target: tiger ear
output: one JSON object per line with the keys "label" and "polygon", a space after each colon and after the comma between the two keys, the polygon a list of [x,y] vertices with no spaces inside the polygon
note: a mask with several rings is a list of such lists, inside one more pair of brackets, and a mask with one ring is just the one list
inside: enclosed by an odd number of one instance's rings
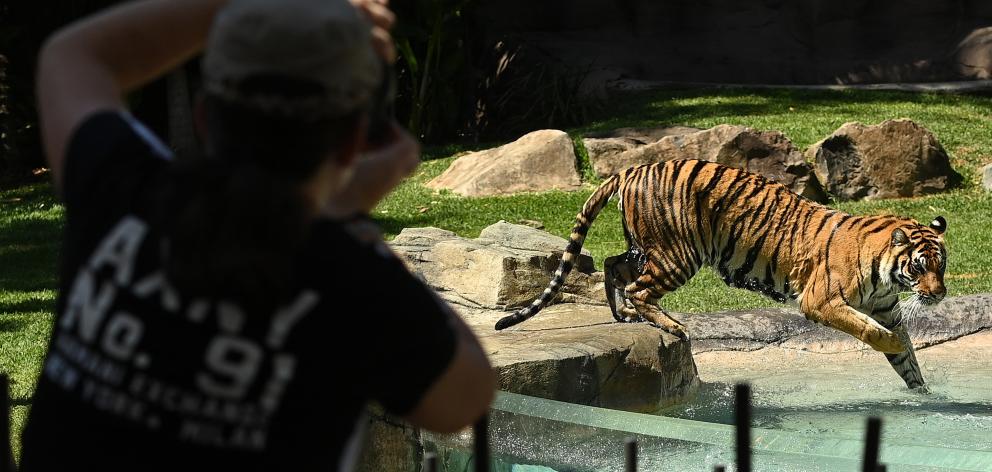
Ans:
{"label": "tiger ear", "polygon": [[946,231],[947,225],[946,220],[942,216],[938,216],[930,223],[930,227],[938,234],[942,234]]}
{"label": "tiger ear", "polygon": [[893,246],[897,246],[906,244],[910,241],[907,236],[903,230],[897,227],[892,233],[891,242]]}

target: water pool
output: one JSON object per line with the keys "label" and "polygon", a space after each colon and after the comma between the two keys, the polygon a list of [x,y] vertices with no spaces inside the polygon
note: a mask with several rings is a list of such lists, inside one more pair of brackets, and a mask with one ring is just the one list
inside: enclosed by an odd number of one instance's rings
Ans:
{"label": "water pool", "polygon": [[[971,470],[992,471],[992,334],[985,333],[921,351],[919,355],[932,392],[927,396],[904,389],[881,356],[868,351],[826,354],[784,350],[733,354],[734,362],[718,361],[713,353],[696,356],[703,385],[690,402],[650,415],[595,408],[506,393],[500,394],[493,408],[490,427],[495,459],[492,471],[623,471],[623,441],[628,437],[639,439],[642,470],[701,471],[733,462],[733,381],[751,382],[754,395],[754,466],[759,471],[859,471],[866,417],[883,417],[881,460],[893,471]],[[467,470],[469,435],[432,439],[442,459],[443,470]]]}

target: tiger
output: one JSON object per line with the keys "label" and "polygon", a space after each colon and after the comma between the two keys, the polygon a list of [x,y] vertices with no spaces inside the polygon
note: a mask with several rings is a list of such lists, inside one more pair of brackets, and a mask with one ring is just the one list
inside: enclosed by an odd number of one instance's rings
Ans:
{"label": "tiger", "polygon": [[556,296],[576,261],[592,223],[608,201],[616,194],[628,251],[604,260],[606,298],[616,321],[645,321],[683,339],[689,339],[686,327],[657,305],[660,299],[688,282],[704,264],[713,267],[727,285],[757,291],[779,302],[794,303],[808,320],[842,331],[881,352],[910,389],[927,389],[900,308],[900,292],[912,291],[915,305],[935,305],[947,294],[943,279],[948,253],[943,238],[948,222],[939,215],[927,226],[912,219],[889,215],[857,216],[824,206],[793,193],[788,187],[755,173],[706,161],[686,159],[634,166],[608,178],[594,191],[578,214],[560,263],[547,288],[531,304],[499,320],[494,329],[502,330],[531,318]]}

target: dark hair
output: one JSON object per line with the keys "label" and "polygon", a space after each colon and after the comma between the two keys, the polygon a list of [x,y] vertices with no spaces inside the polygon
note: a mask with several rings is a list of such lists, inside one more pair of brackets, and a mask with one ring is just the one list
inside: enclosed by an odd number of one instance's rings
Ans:
{"label": "dark hair", "polygon": [[[294,265],[301,246],[305,242],[314,209],[303,193],[303,185],[354,131],[361,111],[338,117],[300,116],[264,111],[208,95],[205,102],[209,149],[206,155],[176,165],[170,201],[173,205],[169,227],[169,245],[165,263],[168,279],[183,293],[192,296],[229,297],[255,305],[267,305],[287,296],[294,285]],[[262,81],[261,93],[272,94],[268,86],[284,96],[288,90],[299,93],[302,84],[277,79]],[[248,87],[259,87],[258,82],[248,82]]]}

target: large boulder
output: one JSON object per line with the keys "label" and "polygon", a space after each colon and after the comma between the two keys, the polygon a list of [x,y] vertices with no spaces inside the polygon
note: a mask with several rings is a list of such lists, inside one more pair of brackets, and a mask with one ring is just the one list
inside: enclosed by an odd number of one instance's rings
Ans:
{"label": "large boulder", "polygon": [[622,128],[605,132],[592,134],[583,139],[583,144],[588,154],[590,162],[599,162],[609,160],[614,156],[629,150],[655,142],[665,137],[693,133],[700,129],[682,126],[672,126],[670,127]]}
{"label": "large boulder", "polygon": [[[392,248],[406,260],[413,271],[423,277],[426,283],[440,292],[451,302],[468,307],[495,309],[510,309],[524,306],[532,301],[545,289],[558,266],[567,243],[564,239],[530,227],[500,222],[485,228],[477,239],[462,238],[451,232],[434,228],[405,228],[391,243]],[[606,304],[602,272],[595,272],[591,256],[585,251],[579,257],[558,299],[595,304]]]}
{"label": "large boulder", "polygon": [[467,322],[478,336],[498,373],[500,390],[573,403],[633,411],[652,412],[686,399],[695,390],[697,372],[692,359],[692,350],[689,343],[646,323],[616,323],[608,307],[579,304],[558,304],[546,308],[529,320],[506,331],[494,332],[492,326],[505,312],[463,310]]}
{"label": "large boulder", "polygon": [[429,285],[454,306],[479,338],[499,374],[501,390],[582,404],[641,411],[652,411],[685,398],[696,386],[696,373],[688,343],[645,323],[616,323],[605,303],[603,272],[594,272],[591,256],[585,253],[580,256],[557,301],[563,302],[546,307],[535,317],[508,330],[497,332],[492,329],[497,320],[509,314],[507,310],[528,304],[544,290],[558,265],[567,240],[530,227],[500,222],[483,229],[478,239],[467,239],[437,228],[406,228],[390,244]]}
{"label": "large boulder", "polygon": [[759,131],[748,127],[724,124],[698,132],[665,137],[654,143],[630,149],[618,154],[594,159],[590,156],[591,163],[598,175],[605,177],[619,172],[631,166],[680,159],[702,159],[758,173],[787,186],[794,192],[815,201],[826,202],[826,197],[809,164],[805,162],[802,155],[782,133],[775,131]]}
{"label": "large boulder", "polygon": [[551,190],[575,190],[581,186],[572,140],[565,132],[557,130],[540,130],[528,134],[513,142],[497,148],[467,154],[456,159],[448,169],[439,176],[427,183],[428,187],[435,189],[448,189],[463,196],[479,196],[502,195],[524,192],[539,192]]}
{"label": "large boulder", "polygon": [[953,186],[960,182],[961,176],[951,168],[947,154],[934,135],[928,130],[908,119],[885,120],[879,125],[867,126],[857,122],[846,123],[828,137],[810,147],[806,153],[807,159],[815,161],[815,173],[830,194],[839,200],[852,200],[909,197],[940,192]]}

